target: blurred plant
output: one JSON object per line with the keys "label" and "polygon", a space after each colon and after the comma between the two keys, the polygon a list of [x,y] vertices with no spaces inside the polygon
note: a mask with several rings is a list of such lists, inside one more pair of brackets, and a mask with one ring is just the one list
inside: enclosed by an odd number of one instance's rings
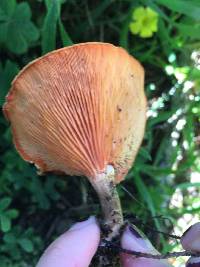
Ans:
{"label": "blurred plant", "polygon": [[[3,267],[16,265],[18,267],[17,263],[23,264],[18,266],[28,266],[24,264],[27,262],[26,261],[28,255],[37,255],[38,257],[38,250],[34,249],[37,248],[41,247],[41,240],[39,237],[35,236],[34,230],[31,228],[25,231],[21,228],[18,226],[14,226],[11,233],[6,233],[3,238],[2,244],[0,250],[0,256],[1,266]],[[9,257],[8,258],[4,255],[9,255]],[[35,261],[33,260],[32,265]]]}

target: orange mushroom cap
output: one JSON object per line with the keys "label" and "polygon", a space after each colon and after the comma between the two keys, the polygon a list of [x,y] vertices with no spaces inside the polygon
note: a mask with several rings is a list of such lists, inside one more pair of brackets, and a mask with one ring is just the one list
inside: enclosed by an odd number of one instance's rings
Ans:
{"label": "orange mushroom cap", "polygon": [[112,165],[115,170],[116,178],[116,183],[122,180],[133,162],[143,137],[146,118],[146,99],[144,93],[144,72],[141,65],[123,49],[106,43],[84,43],[60,49],[52,52],[32,62],[21,71],[14,80],[3,109],[6,116],[11,123],[15,146],[24,160],[34,163],[42,172],[57,171],[72,175],[83,175],[93,180],[99,174],[105,171],[108,165]]}

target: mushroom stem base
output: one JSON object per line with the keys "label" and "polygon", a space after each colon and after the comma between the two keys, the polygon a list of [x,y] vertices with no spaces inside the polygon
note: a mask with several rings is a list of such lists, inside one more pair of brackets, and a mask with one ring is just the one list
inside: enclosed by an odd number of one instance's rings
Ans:
{"label": "mushroom stem base", "polygon": [[92,184],[96,191],[99,197],[103,214],[105,230],[106,228],[108,231],[108,235],[104,238],[108,241],[112,241],[111,240],[119,235],[119,232],[120,228],[123,224],[123,217],[120,200],[117,192],[115,183],[114,182],[114,168],[113,171],[108,171],[104,173],[98,175],[92,182]]}

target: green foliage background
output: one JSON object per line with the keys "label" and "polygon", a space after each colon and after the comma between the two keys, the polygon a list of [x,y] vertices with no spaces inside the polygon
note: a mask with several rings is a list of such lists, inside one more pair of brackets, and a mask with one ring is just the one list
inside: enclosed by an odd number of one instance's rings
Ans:
{"label": "green foliage background", "polygon": [[[52,50],[75,43],[91,41],[101,41],[108,42],[124,47],[144,65],[146,73],[146,93],[149,101],[148,120],[144,141],[134,166],[130,171],[126,180],[118,187],[125,215],[138,216],[144,224],[142,227],[157,247],[164,251],[172,249],[174,244],[169,245],[166,237],[158,237],[147,225],[159,230],[172,231],[172,224],[176,225],[179,218],[187,214],[197,214],[200,210],[199,194],[200,180],[198,174],[200,170],[200,159],[199,155],[200,139],[200,62],[200,0],[104,0],[100,1],[86,0],[32,0],[26,1],[0,0],[0,105],[3,105],[12,80],[21,68],[32,60]],[[13,147],[11,134],[7,123],[1,113],[0,118],[0,129],[1,133],[0,146],[0,267],[13,267],[34,266],[40,254],[50,241],[68,228],[71,224],[77,220],[83,219],[91,214],[99,214],[99,206],[96,194],[85,179],[77,177],[60,177],[53,175],[37,176],[35,168],[22,160]],[[151,38],[142,38],[138,35],[131,34],[129,27],[134,10],[141,6],[148,7],[158,13],[158,28]],[[175,206],[171,204],[172,197],[177,189],[183,198],[181,206]],[[162,215],[169,220],[164,220],[157,215]],[[190,180],[196,174],[196,181]]]}

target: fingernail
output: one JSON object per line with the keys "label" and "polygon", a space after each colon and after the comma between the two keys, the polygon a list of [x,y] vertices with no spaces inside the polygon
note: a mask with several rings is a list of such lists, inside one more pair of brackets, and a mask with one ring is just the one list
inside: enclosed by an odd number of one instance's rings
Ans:
{"label": "fingernail", "polygon": [[185,250],[188,250],[196,252],[200,252],[200,222],[198,222],[187,229],[182,236],[180,241],[182,246]]}
{"label": "fingernail", "polygon": [[127,227],[122,236],[122,241],[121,239],[122,245],[122,247],[128,249],[133,249],[136,251],[144,252],[149,251],[154,254],[157,254],[157,252],[152,245],[145,235],[135,226],[133,225]]}
{"label": "fingernail", "polygon": [[137,227],[132,225],[129,225],[129,230],[131,233],[132,234],[137,238],[143,238],[142,234],[141,233]]}
{"label": "fingernail", "polygon": [[96,224],[96,218],[94,216],[90,216],[87,220],[80,222],[77,223],[72,226],[68,231],[73,231],[80,230],[89,226],[89,225]]}
{"label": "fingernail", "polygon": [[200,257],[191,257],[186,264],[186,267],[200,267]]}

